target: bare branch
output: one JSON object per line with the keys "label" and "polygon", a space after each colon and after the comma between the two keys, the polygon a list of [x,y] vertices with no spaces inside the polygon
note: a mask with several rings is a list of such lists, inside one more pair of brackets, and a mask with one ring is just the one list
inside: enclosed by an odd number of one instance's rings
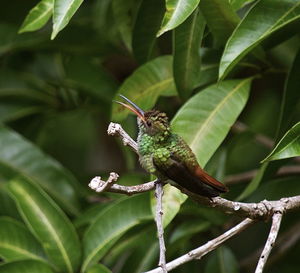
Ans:
{"label": "bare branch", "polygon": [[[279,259],[292,247],[299,241],[300,237],[299,228],[300,230],[300,221],[298,221],[298,222],[286,231],[279,236],[276,243],[277,247],[273,250],[273,255],[268,260],[268,264],[266,265],[269,265],[275,262]],[[248,271],[254,271],[254,269],[252,269],[253,265],[258,259],[263,250],[263,247],[261,247],[256,250],[250,255],[249,255],[243,260],[242,260],[240,264],[243,269],[248,269]]]}
{"label": "bare branch", "polygon": [[[156,184],[157,207],[156,218],[160,248],[160,254],[159,267],[146,273],[157,273],[161,272],[165,273],[169,270],[171,270],[182,264],[194,259],[199,259],[209,252],[216,248],[225,241],[246,228],[257,220],[268,220],[271,216],[273,220],[272,227],[268,239],[258,264],[256,273],[261,273],[264,267],[270,252],[276,239],[283,213],[292,210],[300,208],[300,195],[286,198],[281,198],[280,200],[270,201],[264,200],[258,203],[246,203],[230,201],[221,197],[208,198],[194,194],[179,186],[176,187],[189,196],[198,203],[215,208],[224,212],[248,218],[220,236],[208,242],[204,245],[166,264],[165,253],[165,246],[163,237],[162,214],[162,184],[156,180],[141,185],[131,186],[124,186],[115,184],[118,177],[116,173],[111,173],[109,179],[106,181],[101,180],[101,177],[94,178],[88,186],[99,192],[106,191],[129,194],[140,193],[154,189]],[[137,153],[137,144],[123,129],[119,124],[111,123],[108,129],[108,134],[120,136],[124,144],[129,146]],[[267,145],[271,146],[270,140],[265,141]],[[246,130],[243,126],[241,130]],[[257,138],[261,143],[261,138]]]}
{"label": "bare branch", "polygon": [[183,193],[186,194],[198,203],[211,207],[213,207],[228,214],[232,214],[253,219],[267,220],[270,217],[281,208],[283,209],[283,212],[300,208],[300,195],[292,197],[282,198],[279,200],[270,201],[266,200],[256,203],[250,203],[236,202],[232,201],[219,197],[208,198],[192,193],[181,187],[177,186]]}
{"label": "bare branch", "polygon": [[[283,212],[300,208],[300,195],[292,197],[282,198],[279,200],[272,201],[264,200],[260,202],[256,203],[250,203],[236,202],[225,199],[221,197],[208,198],[194,194],[181,187],[177,185],[176,187],[189,196],[198,203],[211,207],[213,207],[228,214],[232,214],[253,219],[263,219],[265,220],[272,216],[279,208],[283,208]],[[125,194],[129,195],[136,194],[152,190],[155,188],[155,184],[157,180],[142,184],[134,186],[125,186],[114,184],[119,176],[112,172],[110,178],[106,181],[101,180],[101,177],[96,177],[90,182],[89,186],[93,189],[98,192],[105,191]]]}
{"label": "bare branch", "polygon": [[156,185],[155,196],[157,201],[156,208],[156,221],[158,236],[159,242],[160,254],[158,266],[161,267],[163,273],[167,273],[166,263],[166,259],[165,255],[166,249],[164,239],[164,233],[162,217],[163,215],[162,199],[163,193],[163,184],[159,181]]}
{"label": "bare branch", "polygon": [[101,177],[99,176],[96,177],[91,180],[88,186],[92,189],[96,191],[96,192],[100,192],[107,191],[117,180],[119,176],[117,173],[111,172],[109,178],[105,181],[101,180]]}
{"label": "bare branch", "polygon": [[118,136],[122,139],[123,143],[126,146],[130,146],[137,154],[138,149],[137,144],[126,132],[122,127],[120,124],[115,123],[111,122],[109,125],[108,129],[107,131],[108,135],[114,136]]}
{"label": "bare branch", "polygon": [[[217,248],[220,245],[230,238],[246,229],[248,227],[255,222],[254,220],[247,218],[232,228],[221,235],[203,245],[203,246],[199,247],[176,259],[170,262],[166,265],[168,271],[172,270],[183,264],[195,259],[201,259],[203,256]],[[147,273],[159,273],[163,272],[161,268],[157,268],[150,271],[144,272]]]}
{"label": "bare branch", "polygon": [[[130,195],[137,194],[153,190],[157,181],[158,180],[154,180],[147,183],[131,186],[125,186],[117,184],[111,184],[117,181],[115,180],[111,181],[110,178],[106,181],[103,181],[100,176],[96,176],[98,177],[93,178],[89,184],[89,187],[97,192],[102,192],[104,191],[117,193]],[[111,173],[111,175],[114,174],[118,177],[119,176],[115,173]]]}
{"label": "bare branch", "polygon": [[277,211],[277,212],[273,214],[272,220],[272,224],[270,232],[264,248],[261,255],[256,268],[255,273],[262,273],[270,253],[275,243],[279,230],[282,218],[283,215],[281,211]]}
{"label": "bare branch", "polygon": [[276,251],[269,260],[268,264],[274,263],[275,262],[279,259],[285,254],[287,253],[290,248],[291,248],[299,241],[300,237],[299,228],[300,230],[300,222],[298,222],[288,230],[284,232],[282,236],[280,236],[277,240],[277,246]]}

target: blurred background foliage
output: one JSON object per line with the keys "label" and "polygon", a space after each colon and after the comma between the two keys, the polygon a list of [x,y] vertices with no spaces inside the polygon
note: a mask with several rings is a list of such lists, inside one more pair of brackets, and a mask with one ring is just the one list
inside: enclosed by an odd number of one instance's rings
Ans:
{"label": "blurred background foliage", "polygon": [[[0,272],[55,272],[122,273],[143,272],[157,266],[158,246],[152,212],[153,196],[149,193],[128,197],[110,193],[96,194],[88,189],[87,184],[96,174],[106,177],[111,170],[121,174],[118,184],[133,185],[145,182],[150,179],[138,165],[136,156],[118,140],[107,136],[106,131],[110,121],[119,121],[131,136],[136,137],[136,118],[112,102],[119,92],[131,99],[144,109],[155,107],[167,113],[175,131],[182,135],[194,150],[200,163],[211,174],[228,184],[230,191],[225,197],[232,200],[256,201],[300,194],[299,161],[290,158],[300,154],[300,91],[300,72],[299,34],[300,2],[288,0],[247,1],[243,0],[183,0],[179,1],[115,0],[56,0],[28,1],[12,0],[1,3],[0,16],[0,253],[1,260]],[[169,261],[206,242],[238,221],[236,217],[230,217],[212,209],[199,206],[171,187],[167,187],[164,199],[167,255]],[[202,259],[179,267],[173,272],[252,272],[258,257],[257,250],[263,246],[270,225],[259,223]],[[299,212],[284,216],[278,244],[266,268],[266,272],[297,272],[299,268]],[[262,165],[261,162],[279,142],[278,146]]]}

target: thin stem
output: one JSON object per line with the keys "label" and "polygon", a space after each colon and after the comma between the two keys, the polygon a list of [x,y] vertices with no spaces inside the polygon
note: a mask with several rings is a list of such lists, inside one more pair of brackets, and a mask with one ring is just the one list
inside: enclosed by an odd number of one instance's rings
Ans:
{"label": "thin stem", "polygon": [[[279,236],[276,241],[277,248],[272,251],[276,253],[271,254],[273,255],[268,260],[268,264],[266,265],[269,265],[275,262],[288,252],[289,249],[291,248],[299,241],[300,237],[300,232],[299,234],[300,226],[300,221],[298,221],[298,222],[286,231]],[[263,250],[263,246],[261,247],[260,247],[251,254],[241,261],[240,264],[243,271],[254,271],[253,266],[260,256]]]}
{"label": "thin stem", "polygon": [[282,218],[282,216],[283,216],[281,212],[276,212],[278,213],[274,213],[272,219],[272,224],[269,235],[264,248],[261,255],[256,268],[255,273],[262,273],[265,265],[276,240],[279,230]]}
{"label": "thin stem", "polygon": [[[221,235],[203,245],[172,261],[166,264],[166,267],[168,271],[170,271],[178,267],[178,266],[188,262],[195,259],[199,259],[203,257],[203,256],[217,248],[219,246],[227,240],[244,230],[255,222],[254,220],[247,218],[232,228]],[[161,273],[163,272],[161,268],[157,268],[150,271],[144,272],[147,273]]]}
{"label": "thin stem", "polygon": [[156,208],[156,222],[158,235],[160,252],[159,263],[158,265],[161,267],[163,273],[167,273],[166,263],[166,259],[165,255],[166,249],[164,239],[163,218],[162,220],[163,214],[162,198],[163,194],[163,185],[161,182],[157,182],[159,183],[156,183],[155,196],[157,201]]}

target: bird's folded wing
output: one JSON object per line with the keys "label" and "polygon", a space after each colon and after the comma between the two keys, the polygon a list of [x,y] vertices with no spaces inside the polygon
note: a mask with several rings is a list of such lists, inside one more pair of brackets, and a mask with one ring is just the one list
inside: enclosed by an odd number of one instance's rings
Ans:
{"label": "bird's folded wing", "polygon": [[175,182],[182,187],[192,192],[202,195],[210,197],[217,196],[221,193],[227,191],[227,188],[221,183],[203,171],[199,166],[192,169],[187,167],[187,166],[173,155],[172,155],[165,164],[161,165],[162,164],[156,164],[154,159],[154,163],[158,171],[165,175],[167,177]]}

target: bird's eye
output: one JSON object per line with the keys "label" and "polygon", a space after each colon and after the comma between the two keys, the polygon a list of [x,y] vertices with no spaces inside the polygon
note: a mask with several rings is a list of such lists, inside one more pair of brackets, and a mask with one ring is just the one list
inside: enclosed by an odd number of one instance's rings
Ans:
{"label": "bird's eye", "polygon": [[148,120],[146,123],[148,127],[151,127],[152,123],[152,122]]}

